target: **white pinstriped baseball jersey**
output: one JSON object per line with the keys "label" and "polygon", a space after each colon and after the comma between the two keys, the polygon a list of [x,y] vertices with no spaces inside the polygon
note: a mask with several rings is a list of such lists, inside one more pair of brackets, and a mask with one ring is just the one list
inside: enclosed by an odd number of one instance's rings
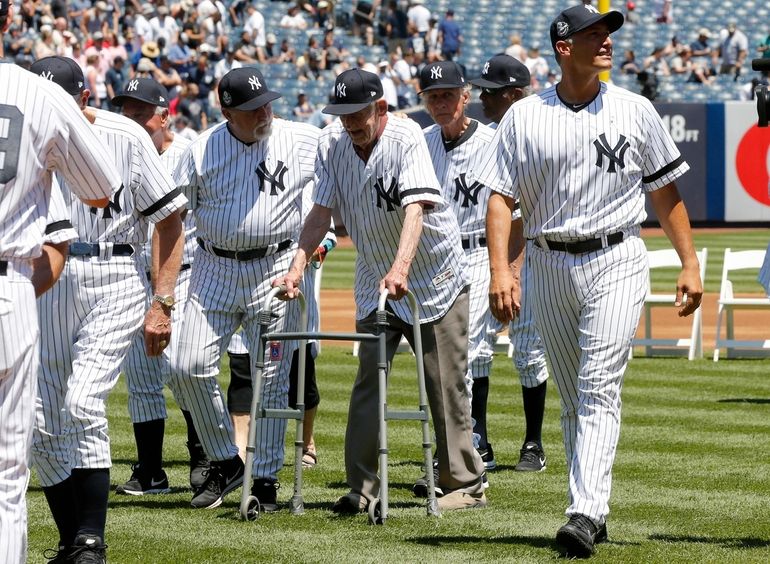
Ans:
{"label": "white pinstriped baseball jersey", "polygon": [[[388,114],[386,126],[366,164],[355,153],[351,140],[339,120],[322,130],[316,163],[315,203],[330,208],[338,206],[345,225],[357,248],[355,298],[357,306],[357,319],[362,319],[377,308],[379,283],[390,270],[398,247],[404,219],[404,207],[411,203],[424,202],[434,207],[425,210],[421,237],[409,275],[409,287],[420,305],[421,323],[441,318],[467,283],[465,275],[466,259],[462,250],[457,219],[446,203],[432,167],[426,166],[430,158],[422,131],[417,123]],[[411,323],[412,316],[406,299],[388,303],[396,315],[405,322]]]}
{"label": "white pinstriped baseball jersey", "polygon": [[[207,130],[185,152],[174,174],[176,184],[184,190],[196,215],[198,237],[219,248],[230,250],[242,250],[265,247],[289,239],[296,239],[301,219],[301,193],[286,190],[286,186],[306,185],[314,180],[306,171],[312,169],[317,145],[318,129],[310,125],[274,118],[269,138],[246,145],[230,133],[226,122]],[[233,190],[234,185],[244,187],[240,190]],[[217,158],[221,155],[229,155],[227,159]]]}
{"label": "white pinstriped baseball jersey", "polygon": [[479,181],[483,167],[488,157],[491,142],[494,136],[494,130],[472,119],[470,124],[460,138],[450,143],[444,141],[440,126],[435,124],[424,129],[424,133],[437,178],[444,191],[444,197],[457,216],[462,236],[483,234],[485,230],[487,204],[490,192],[489,186]]}
{"label": "white pinstriped baseball jersey", "polygon": [[71,97],[65,95],[60,87],[10,64],[0,64],[0,147],[0,258],[33,258],[39,256],[45,228],[51,185],[51,172],[54,168],[77,187],[77,196],[87,199],[97,199],[113,193],[120,185],[119,179],[103,146],[92,144],[93,134]]}
{"label": "white pinstriped baseball jersey", "polygon": [[539,94],[525,98],[513,105],[505,115],[496,134],[498,150],[486,170],[485,177],[495,191],[520,200],[524,222],[524,235],[528,240],[543,236],[551,240],[564,241],[584,239],[636,227],[645,219],[644,193],[661,188],[690,170],[648,99],[610,84],[602,83],[596,98],[581,110],[575,111],[561,102],[554,87]]}
{"label": "white pinstriped baseball jersey", "polygon": [[[186,200],[181,191],[172,185],[171,177],[161,162],[156,149],[147,132],[135,122],[121,115],[97,109],[93,126],[122,174],[123,185],[111,198],[110,204],[100,211],[77,202],[71,204],[72,222],[78,232],[80,240],[85,242],[142,245],[148,240],[149,224],[163,219],[176,210],[185,206]],[[69,184],[65,182],[62,188],[69,188]]]}
{"label": "white pinstriped baseball jersey", "polygon": [[52,185],[50,202],[47,217],[47,223],[45,231],[45,242],[51,244],[56,244],[71,241],[77,239],[77,232],[74,228],[70,220],[69,209],[65,201],[58,182],[54,176]]}

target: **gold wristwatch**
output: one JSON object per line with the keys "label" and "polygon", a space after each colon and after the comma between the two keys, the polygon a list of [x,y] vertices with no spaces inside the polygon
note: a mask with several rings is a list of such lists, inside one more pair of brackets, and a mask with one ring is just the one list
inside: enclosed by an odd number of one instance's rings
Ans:
{"label": "gold wristwatch", "polygon": [[166,307],[173,309],[176,302],[174,295],[162,295],[156,294],[152,296],[152,301],[157,302]]}

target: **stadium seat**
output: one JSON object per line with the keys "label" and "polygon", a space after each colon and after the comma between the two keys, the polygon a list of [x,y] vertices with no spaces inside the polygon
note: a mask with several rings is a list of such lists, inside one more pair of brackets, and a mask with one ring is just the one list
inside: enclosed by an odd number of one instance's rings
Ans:
{"label": "stadium seat", "polygon": [[[652,292],[651,282],[645,299],[643,312],[644,322],[644,337],[633,340],[629,359],[633,354],[633,346],[645,346],[645,356],[653,356],[663,354],[687,354],[689,360],[703,357],[702,336],[702,308],[698,308],[692,316],[692,321],[688,338],[653,338],[652,333],[653,328],[652,309],[658,307],[666,307],[669,311],[668,317],[676,316],[676,310],[672,307],[676,296],[672,293],[658,294]],[[681,262],[678,255],[674,249],[648,251],[648,256],[651,279],[653,270],[660,268],[674,268],[678,271],[681,267]],[[701,280],[705,280],[707,257],[707,249],[703,248],[697,254],[700,265],[700,272]],[[671,287],[676,287],[676,277],[670,283]]]}
{"label": "stadium seat", "polygon": [[[736,339],[735,334],[734,311],[739,309],[744,310],[757,310],[770,311],[770,300],[766,296],[736,297],[734,293],[733,282],[737,271],[753,269],[757,270],[762,266],[766,250],[749,250],[732,252],[729,247],[725,250],[716,325],[716,340],[713,358],[715,362],[719,360],[721,347],[726,349],[726,357],[733,358],[737,356],[770,357],[770,340],[746,340]],[[725,327],[726,338],[721,337],[723,323]]]}

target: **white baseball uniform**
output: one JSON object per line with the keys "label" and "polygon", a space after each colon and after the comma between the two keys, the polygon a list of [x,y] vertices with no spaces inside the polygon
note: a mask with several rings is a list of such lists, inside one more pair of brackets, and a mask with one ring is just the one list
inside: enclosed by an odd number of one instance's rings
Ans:
{"label": "white baseball uniform", "polygon": [[[161,355],[154,357],[147,357],[143,330],[138,332],[127,354],[122,370],[126,377],[129,396],[128,409],[132,424],[167,418],[166,403],[163,393],[164,384],[168,384],[178,405],[183,410],[188,410],[184,395],[180,391],[176,379],[172,377],[171,364],[170,360],[176,349],[175,342],[178,336],[178,329],[187,296],[194,252],[196,247],[194,214],[188,211],[184,220],[185,242],[181,267],[174,291],[176,302],[171,314],[172,332],[172,339]],[[166,170],[172,174],[184,151],[191,141],[179,135],[175,135],[171,145],[160,155],[160,159]],[[148,274],[151,269],[151,243],[153,227],[151,224],[147,242],[141,254],[140,265]],[[147,282],[148,299],[154,294],[149,279],[145,276],[142,280]]]}
{"label": "white baseball uniform", "polygon": [[30,261],[40,255],[47,223],[52,172],[57,169],[73,186],[75,196],[87,199],[99,199],[107,197],[120,186],[120,180],[107,155],[73,101],[57,86],[11,64],[0,64],[0,210],[0,485],[0,561],[11,563],[25,562],[27,555],[27,520],[25,496],[29,472],[29,458],[39,362],[39,331],[34,290],[30,280],[32,270]]}
{"label": "white baseball uniform", "polygon": [[[253,345],[258,342],[258,317],[274,278],[288,270],[298,238],[302,213],[302,192],[312,182],[318,134],[318,128],[275,118],[269,138],[246,145],[230,134],[226,122],[207,130],[186,151],[175,173],[175,179],[185,192],[196,215],[197,235],[203,246],[196,250],[189,294],[177,342],[178,352],[175,363],[195,426],[207,455],[214,461],[229,460],[239,453],[233,441],[231,424],[217,380],[221,356],[235,331],[241,325],[253,359],[257,357]],[[291,358],[297,342],[275,342],[257,354],[265,354],[263,405],[269,408],[286,408]],[[257,448],[253,473],[254,477],[275,479],[283,463],[285,419],[261,419],[257,428]],[[296,304],[278,301],[272,305],[277,316],[270,326],[270,332],[296,328],[298,313]],[[262,256],[250,260],[240,260],[220,255],[250,251]]]}
{"label": "white baseball uniform", "polygon": [[[649,100],[615,86],[602,83],[599,94],[588,104],[574,109],[560,100],[554,87],[518,102],[504,116],[495,139],[499,146],[487,169],[492,189],[512,198],[520,198],[528,256],[534,282],[531,289],[536,324],[542,336],[562,402],[562,423],[569,474],[569,505],[566,515],[583,514],[601,524],[608,513],[612,465],[619,435],[622,379],[647,288],[648,265],[639,227],[645,216],[644,193],[664,187],[689,169]],[[591,239],[595,250],[587,250]]]}
{"label": "white baseball uniform", "polygon": [[479,172],[487,159],[494,130],[472,119],[466,130],[460,138],[449,143],[444,140],[440,126],[435,124],[423,130],[435,171],[444,194],[459,222],[462,246],[468,261],[467,277],[470,281],[468,367],[472,378],[484,378],[490,375],[496,337],[502,326],[490,313],[488,293],[490,274],[485,232],[486,211],[490,191],[488,186],[478,181]]}
{"label": "white baseball uniform", "polygon": [[[97,210],[75,201],[70,201],[70,212],[79,240],[70,246],[70,254],[61,277],[55,286],[40,298],[39,315],[42,328],[37,417],[33,442],[33,456],[41,484],[48,488],[67,479],[74,468],[109,468],[111,463],[106,414],[106,397],[117,381],[121,364],[135,335],[141,328],[147,304],[144,268],[139,265],[138,254],[147,239],[150,222],[160,221],[185,205],[186,201],[180,190],[174,188],[146,131],[127,117],[96,109],[96,119],[92,126],[119,172],[123,183],[104,210]],[[66,199],[75,186],[64,179],[62,189]]]}

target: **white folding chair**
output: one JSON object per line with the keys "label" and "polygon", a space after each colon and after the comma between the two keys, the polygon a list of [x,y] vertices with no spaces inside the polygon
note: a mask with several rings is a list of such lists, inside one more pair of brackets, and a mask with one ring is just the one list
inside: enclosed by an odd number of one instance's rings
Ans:
{"label": "white folding chair", "polygon": [[[663,354],[687,354],[689,360],[703,357],[702,336],[702,308],[698,308],[692,315],[692,319],[689,338],[653,338],[652,333],[653,328],[652,315],[652,309],[658,307],[667,307],[675,317],[673,305],[676,297],[674,293],[658,294],[652,292],[651,283],[653,270],[657,268],[681,268],[681,262],[677,253],[674,249],[664,249],[648,252],[650,275],[650,284],[644,303],[644,336],[633,340],[629,358],[633,355],[633,346],[645,346],[645,356],[652,356]],[[699,261],[701,281],[705,281],[707,257],[707,248],[703,249],[696,253]],[[676,277],[672,282],[672,287],[676,286]]]}
{"label": "white folding chair", "polygon": [[[770,340],[743,340],[735,338],[734,311],[739,309],[744,310],[770,310],[770,300],[766,296],[738,297],[734,296],[733,281],[735,271],[751,269],[758,269],[763,265],[766,250],[750,250],[733,252],[729,247],[725,250],[716,325],[716,340],[713,358],[715,362],[719,360],[720,348],[726,348],[726,357],[731,358],[738,356],[759,357],[770,357]],[[724,323],[726,330],[726,338],[721,338],[721,328]]]}

